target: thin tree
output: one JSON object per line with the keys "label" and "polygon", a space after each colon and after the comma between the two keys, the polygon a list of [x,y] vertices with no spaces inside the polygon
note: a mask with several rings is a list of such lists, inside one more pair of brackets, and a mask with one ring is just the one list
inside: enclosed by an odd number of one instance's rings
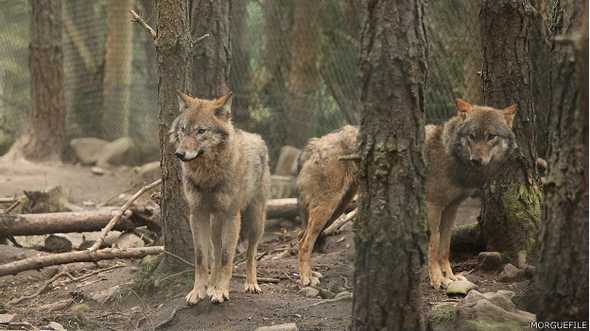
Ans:
{"label": "thin tree", "polygon": [[8,158],[15,158],[22,157],[32,160],[61,160],[64,148],[65,132],[65,110],[62,32],[63,28],[62,15],[62,0],[41,0],[32,2],[30,58],[32,107],[26,132],[13,146],[6,156]]}
{"label": "thin tree", "polygon": [[526,256],[534,250],[539,223],[541,202],[540,180],[535,167],[536,157],[535,109],[532,92],[529,83],[534,77],[529,58],[529,37],[533,28],[534,15],[530,1],[510,0],[482,0],[480,16],[481,38],[483,60],[482,77],[482,88],[483,104],[499,108],[517,104],[517,113],[513,129],[515,133],[518,147],[510,156],[504,167],[483,188],[481,227],[488,249],[504,252],[507,256],[514,259],[520,257],[520,262],[526,262]]}
{"label": "thin tree", "polygon": [[426,226],[424,138],[424,84],[427,68],[425,59],[427,46],[423,21],[423,0],[390,1],[386,0],[372,0],[365,3],[368,11],[361,36],[361,87],[362,117],[360,129],[360,164],[359,213],[354,225],[356,250],[352,330],[423,330],[425,326],[421,314],[422,299],[420,285],[423,266],[425,259]]}
{"label": "thin tree", "polygon": [[588,321],[589,308],[588,304],[589,286],[588,264],[589,259],[588,248],[589,243],[588,232],[589,217],[588,192],[588,163],[589,157],[588,128],[588,4],[586,1],[577,32],[560,37],[572,47],[575,54],[578,91],[578,100],[568,98],[566,93],[561,94],[565,98],[558,111],[552,113],[549,121],[553,131],[552,150],[548,177],[545,187],[545,206],[543,211],[542,244],[539,267],[536,282],[541,293],[540,308],[537,314],[537,321]]}
{"label": "thin tree", "polygon": [[248,6],[251,1],[243,0],[232,2],[231,9],[231,25],[230,29],[232,54],[231,61],[230,81],[234,94],[232,104],[232,118],[235,125],[242,129],[248,130],[253,129],[253,125],[249,111],[253,89],[252,76],[252,71],[250,65],[251,57],[250,35],[248,29]]}
{"label": "thin tree", "polygon": [[104,99],[103,114],[103,123],[104,137],[110,140],[129,135],[129,115],[131,68],[132,53],[133,47],[132,41],[133,33],[133,29],[129,21],[129,10],[131,10],[133,5],[133,0],[109,0],[107,3],[107,30],[108,28],[105,56],[105,71],[103,85],[103,95]]}

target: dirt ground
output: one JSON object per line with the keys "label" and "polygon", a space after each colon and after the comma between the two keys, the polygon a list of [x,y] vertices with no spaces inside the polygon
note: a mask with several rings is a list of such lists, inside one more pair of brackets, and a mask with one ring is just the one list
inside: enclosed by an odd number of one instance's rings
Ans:
{"label": "dirt ground", "polygon": [[[221,305],[204,302],[187,308],[183,298],[191,287],[192,272],[185,272],[160,281],[156,288],[142,289],[140,280],[147,262],[126,260],[80,263],[28,272],[0,278],[0,314],[16,314],[16,320],[40,327],[52,321],[58,322],[70,330],[253,330],[257,327],[281,323],[295,322],[300,330],[346,330],[350,324],[352,299],[331,302],[319,297],[310,298],[301,293],[297,282],[296,242],[298,226],[287,221],[269,220],[264,240],[259,251],[259,277],[277,278],[279,283],[261,283],[262,295],[242,293],[243,280],[234,277],[230,294],[231,300]],[[89,168],[70,165],[13,164],[0,162],[0,197],[18,194],[24,189],[40,189],[59,184],[69,192],[72,202],[94,201],[101,202],[127,190],[133,181],[133,172],[129,169],[118,169],[102,176],[93,175]],[[352,291],[353,259],[354,255],[352,233],[348,225],[340,234],[329,237],[320,246],[313,259],[315,269],[323,274],[320,296],[327,298],[345,291]],[[497,274],[487,274],[476,271],[466,276],[478,285],[480,291],[495,291],[499,289],[513,289],[514,285],[496,282]],[[86,278],[73,281],[65,277],[60,278],[37,297],[14,304],[8,304],[10,300],[34,293],[59,270],[68,271],[74,277],[81,277],[97,270],[106,270]],[[447,297],[444,291],[430,289],[425,275],[423,280],[424,310],[425,317],[434,303],[456,299]],[[478,213],[478,202],[470,199],[460,210],[458,224],[474,223]],[[469,256],[453,262],[456,272],[472,270],[477,264],[476,257]],[[0,245],[0,261],[23,258],[18,255],[11,255],[13,248]],[[244,274],[243,256],[237,254],[235,275]]]}

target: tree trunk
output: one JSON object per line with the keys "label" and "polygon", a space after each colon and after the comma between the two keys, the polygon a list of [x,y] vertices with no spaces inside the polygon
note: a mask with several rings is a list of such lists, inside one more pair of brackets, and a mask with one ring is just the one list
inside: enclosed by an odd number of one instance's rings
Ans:
{"label": "tree trunk", "polygon": [[518,108],[513,129],[515,133],[518,146],[517,150],[509,156],[508,160],[501,170],[486,183],[483,192],[481,225],[482,235],[486,242],[488,250],[502,252],[512,259],[520,255],[526,257],[534,248],[539,223],[541,200],[540,181],[535,168],[536,155],[535,110],[530,85],[534,75],[529,59],[529,36],[534,18],[530,1],[510,0],[483,0],[481,4],[481,40],[483,60],[482,81],[483,103],[498,108],[503,108],[516,103]]}
{"label": "tree trunk", "polygon": [[286,98],[287,94],[288,65],[290,60],[289,44],[288,40],[292,25],[292,20],[291,9],[292,3],[287,1],[263,1],[264,21],[264,36],[265,40],[264,53],[264,65],[268,73],[260,94],[264,105],[271,111],[271,117],[268,128],[269,134],[269,152],[271,163],[271,170],[274,166],[273,161],[278,159],[280,148],[286,144],[286,138],[287,128],[290,123],[286,120],[287,106]]}
{"label": "tree trunk", "polygon": [[[157,22],[156,52],[159,65],[159,76],[158,97],[160,110],[158,116],[162,174],[161,215],[162,232],[164,237],[164,244],[167,250],[189,261],[193,260],[192,238],[188,221],[188,208],[182,192],[181,170],[177,160],[174,156],[174,148],[169,142],[168,131],[173,120],[178,116],[179,108],[176,90],[187,91],[190,85],[189,76],[191,72],[190,49],[191,41],[188,14],[187,0],[161,0],[156,2]],[[159,267],[159,271],[169,271],[188,267],[175,259],[166,255]]]}
{"label": "tree trunk", "polygon": [[12,150],[8,152],[8,158],[14,158],[23,157],[30,160],[61,160],[64,148],[65,132],[65,110],[62,35],[63,24],[62,19],[62,0],[40,0],[32,2],[30,58],[32,107],[27,132],[13,145]]}
{"label": "tree trunk", "polygon": [[109,140],[113,140],[124,136],[128,136],[129,130],[129,114],[131,67],[133,45],[132,41],[133,35],[133,28],[129,18],[129,10],[133,9],[134,0],[109,0],[107,3],[107,30],[108,28],[105,56],[105,72],[103,84],[104,101],[103,116],[103,123],[104,137]]}
{"label": "tree trunk", "polygon": [[192,81],[192,87],[191,91],[193,96],[208,99],[216,98],[227,93],[229,89],[228,85],[230,69],[231,55],[231,47],[229,30],[230,26],[230,21],[229,17],[230,9],[230,0],[219,0],[215,1],[205,0],[191,0],[191,30],[192,40],[197,40],[204,35],[208,33],[210,36],[193,46]]}
{"label": "tree trunk", "polygon": [[427,68],[425,59],[427,46],[423,21],[423,2],[419,0],[391,1],[385,0],[371,0],[368,4],[368,13],[362,33],[361,54],[362,91],[361,100],[363,107],[360,135],[360,148],[361,160],[359,172],[360,187],[358,216],[355,222],[355,244],[357,252],[355,263],[352,330],[423,330],[425,326],[421,315],[422,297],[420,287],[423,266],[426,259],[426,225],[424,139],[424,84]]}
{"label": "tree trunk", "polygon": [[252,87],[252,78],[250,64],[251,59],[250,50],[251,49],[248,30],[248,14],[247,7],[250,2],[246,0],[232,2],[231,9],[231,39],[232,59],[230,77],[231,86],[234,93],[232,104],[232,118],[237,127],[247,130],[252,130],[253,126],[249,112],[251,96],[253,92]]}
{"label": "tree trunk", "polygon": [[[589,308],[588,303],[589,290],[588,261],[589,230],[588,180],[589,154],[588,133],[588,3],[584,2],[583,16],[579,22],[578,34],[571,34],[567,36],[576,39],[573,44],[575,53],[578,90],[578,100],[563,100],[563,104],[550,118],[551,130],[556,133],[552,141],[553,151],[550,161],[549,174],[545,187],[546,198],[543,213],[542,242],[539,267],[536,282],[541,293],[540,308],[537,314],[537,321],[588,321]],[[555,86],[556,90],[567,89],[569,85]],[[561,94],[567,98],[567,93]]]}
{"label": "tree trunk", "polygon": [[318,96],[319,82],[318,62],[319,48],[319,16],[321,1],[313,0],[300,0],[294,3],[294,24],[291,39],[291,58],[288,82],[288,107],[285,119],[290,123],[286,128],[286,143],[301,149],[312,135],[313,123],[310,119],[313,111],[317,110],[318,101],[314,98]]}

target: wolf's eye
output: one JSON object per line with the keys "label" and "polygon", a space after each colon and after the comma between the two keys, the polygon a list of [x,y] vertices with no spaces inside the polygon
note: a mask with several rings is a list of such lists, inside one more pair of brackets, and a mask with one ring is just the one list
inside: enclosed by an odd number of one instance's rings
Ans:
{"label": "wolf's eye", "polygon": [[207,131],[206,130],[205,128],[200,128],[196,130],[197,135],[199,135],[203,134]]}
{"label": "wolf's eye", "polygon": [[488,134],[487,137],[487,141],[491,141],[495,139],[497,136],[497,135],[492,134]]}
{"label": "wolf's eye", "polygon": [[475,138],[475,134],[471,133],[473,134],[469,134],[468,138],[473,141],[474,139],[475,141],[476,136]]}

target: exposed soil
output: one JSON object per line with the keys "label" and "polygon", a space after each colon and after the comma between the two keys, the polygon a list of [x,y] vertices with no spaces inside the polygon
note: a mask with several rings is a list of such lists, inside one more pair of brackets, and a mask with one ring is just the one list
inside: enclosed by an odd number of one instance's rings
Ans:
{"label": "exposed soil", "polygon": [[[157,288],[140,289],[137,282],[144,268],[140,261],[105,261],[98,263],[81,263],[35,271],[0,278],[0,313],[16,314],[16,320],[28,322],[35,326],[42,326],[53,320],[72,330],[136,330],[253,330],[257,327],[281,323],[295,322],[301,330],[346,330],[350,324],[352,301],[324,302],[322,298],[309,298],[301,294],[297,281],[296,243],[298,227],[286,221],[269,220],[263,243],[259,249],[258,276],[277,278],[281,282],[261,284],[262,295],[242,293],[243,280],[234,277],[230,294],[231,300],[220,305],[203,302],[187,308],[183,298],[190,289],[192,273],[186,272],[161,281]],[[91,200],[100,202],[127,190],[132,181],[130,169],[118,169],[103,176],[94,176],[89,168],[67,165],[54,166],[29,164],[15,165],[0,162],[0,196],[18,194],[24,189],[41,189],[48,186],[60,184],[70,192],[73,202]],[[345,291],[352,291],[353,259],[354,255],[352,234],[349,225],[340,234],[326,238],[312,258],[315,269],[323,274],[321,287],[325,297]],[[73,282],[64,277],[58,280],[38,297],[13,305],[7,305],[10,300],[33,293],[59,270],[69,270],[76,277],[118,264],[124,266]],[[496,282],[497,274],[487,274],[476,271],[466,277],[480,286],[479,291],[495,291],[499,289],[513,289],[513,285]],[[428,314],[431,306],[438,302],[451,300],[444,291],[431,289],[425,275],[423,280],[424,314]],[[458,224],[473,223],[479,213],[477,200],[469,200],[460,210]],[[477,264],[476,257],[466,257],[454,263],[454,269],[458,272],[472,270]],[[244,274],[243,254],[237,254],[235,274]],[[5,246],[0,246],[0,260],[16,259]],[[101,293],[110,300],[101,304]]]}

